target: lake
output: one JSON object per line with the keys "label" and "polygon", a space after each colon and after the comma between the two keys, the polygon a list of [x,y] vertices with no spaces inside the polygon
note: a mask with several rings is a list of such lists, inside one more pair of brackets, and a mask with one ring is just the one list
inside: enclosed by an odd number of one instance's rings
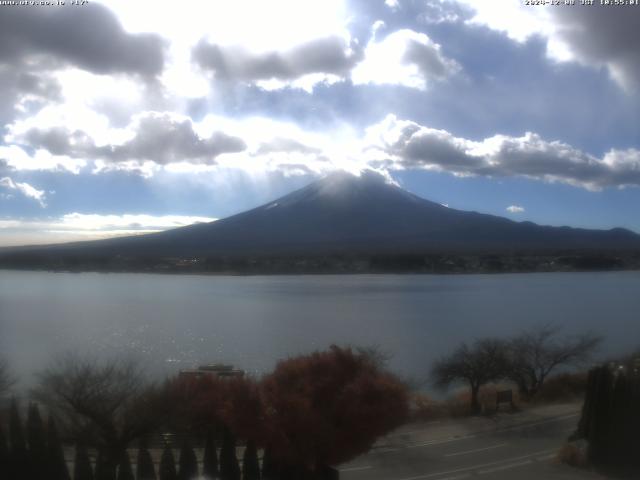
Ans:
{"label": "lake", "polygon": [[545,321],[560,325],[570,334],[594,330],[606,336],[601,355],[624,352],[640,346],[640,272],[467,275],[202,276],[142,274],[60,273],[0,271],[0,350],[25,385],[59,353],[75,349],[97,355],[137,355],[155,372],[172,372],[201,363],[226,362],[256,374],[271,370],[278,359],[336,344],[378,345],[393,355],[389,365],[394,371],[418,380],[425,379],[432,361],[461,342],[488,335],[510,335]]}

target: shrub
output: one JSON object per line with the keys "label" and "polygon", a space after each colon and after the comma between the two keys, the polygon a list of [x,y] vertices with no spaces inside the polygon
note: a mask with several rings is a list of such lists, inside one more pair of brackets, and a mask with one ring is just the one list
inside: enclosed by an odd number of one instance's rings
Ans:
{"label": "shrub", "polygon": [[568,401],[583,397],[586,391],[587,379],[587,372],[579,372],[577,373],[566,373],[555,375],[547,380],[539,392],[535,400],[538,402],[549,402]]}
{"label": "shrub", "polygon": [[152,458],[149,451],[146,447],[145,441],[141,441],[140,444],[137,457],[137,461],[136,476],[137,480],[156,480],[155,470]]}
{"label": "shrub", "polygon": [[268,432],[268,444],[278,464],[300,465],[312,468],[342,463],[368,451],[378,437],[397,427],[409,417],[409,396],[406,386],[391,374],[385,371],[367,354],[350,349],[332,346],[330,350],[292,358],[278,363],[274,372],[263,380],[264,407]]}
{"label": "shrub", "polygon": [[172,449],[168,446],[166,446],[161,456],[160,466],[159,471],[159,480],[177,480],[177,473]]}
{"label": "shrub", "polygon": [[206,436],[203,460],[203,476],[208,479],[215,478],[218,474],[218,462],[215,435],[212,429],[209,429]]}
{"label": "shrub", "polygon": [[93,472],[87,450],[82,444],[78,444],[75,449],[74,472],[74,480],[93,480]]}

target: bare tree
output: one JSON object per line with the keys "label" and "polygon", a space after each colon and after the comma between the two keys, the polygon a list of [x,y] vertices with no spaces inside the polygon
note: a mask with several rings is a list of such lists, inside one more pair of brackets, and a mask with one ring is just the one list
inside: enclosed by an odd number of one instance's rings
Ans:
{"label": "bare tree", "polygon": [[94,446],[101,451],[109,471],[114,472],[127,445],[156,428],[162,420],[161,409],[161,401],[156,394],[155,388],[145,377],[135,361],[127,360],[116,360],[101,362],[91,358],[71,354],[60,358],[49,368],[39,375],[39,384],[32,393],[34,397],[49,408],[76,441]]}
{"label": "bare tree", "polygon": [[534,397],[541,388],[551,372],[562,366],[577,366],[587,361],[598,347],[602,339],[599,335],[592,333],[587,333],[577,336],[560,336],[560,328],[547,324],[539,327],[530,329],[515,337],[509,342],[509,359],[508,378],[516,384],[521,395],[528,398]]}
{"label": "bare tree", "polygon": [[10,390],[15,383],[14,379],[10,373],[8,363],[4,358],[0,358],[0,398],[4,397]]}
{"label": "bare tree", "polygon": [[452,354],[437,361],[433,367],[431,373],[434,384],[440,388],[446,388],[456,382],[467,382],[471,390],[471,411],[477,414],[480,410],[478,396],[480,387],[489,382],[497,380],[505,376],[507,364],[507,346],[505,342],[499,339],[488,338],[475,341],[471,346],[463,342]]}

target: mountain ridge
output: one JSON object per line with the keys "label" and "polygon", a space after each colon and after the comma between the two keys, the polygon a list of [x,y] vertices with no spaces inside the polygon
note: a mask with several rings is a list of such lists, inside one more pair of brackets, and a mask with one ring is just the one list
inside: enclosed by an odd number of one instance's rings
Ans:
{"label": "mountain ridge", "polygon": [[386,181],[383,177],[372,172],[363,172],[360,177],[340,171],[258,207],[209,223],[202,223],[156,233],[75,243],[5,249],[0,256],[18,252],[46,255],[147,257],[186,257],[303,255],[414,254],[436,252],[471,253],[475,252],[556,251],[640,251],[640,235],[622,228],[603,230],[538,225],[532,222],[518,222],[502,217],[470,211],[456,210],[420,197]]}

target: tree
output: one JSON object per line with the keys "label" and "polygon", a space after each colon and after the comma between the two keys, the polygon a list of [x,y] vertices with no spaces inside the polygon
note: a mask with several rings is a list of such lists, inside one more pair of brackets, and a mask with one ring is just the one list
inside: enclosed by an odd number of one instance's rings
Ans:
{"label": "tree", "polygon": [[95,467],[95,480],[116,480],[117,468],[116,464],[111,461],[107,460],[108,457],[103,450],[98,450]]}
{"label": "tree", "polygon": [[11,389],[15,382],[9,371],[9,367],[7,362],[4,358],[0,358],[0,399],[2,399]]}
{"label": "tree", "polygon": [[117,480],[135,480],[134,477],[129,455],[127,451],[125,450],[122,455],[122,457],[118,469]]}
{"label": "tree", "polygon": [[260,480],[260,469],[256,446],[255,442],[251,440],[247,442],[243,457],[243,466],[242,470],[243,474],[243,480]]}
{"label": "tree", "polygon": [[28,458],[28,453],[22,421],[20,416],[18,404],[15,398],[11,402],[9,417],[9,428],[10,460],[10,470],[13,477],[17,479],[30,474]]}
{"label": "tree", "polygon": [[261,475],[263,480],[276,480],[278,476],[277,467],[275,464],[271,448],[265,448],[263,453]]}
{"label": "tree", "polygon": [[93,472],[87,450],[83,445],[77,444],[75,449],[74,472],[74,480],[93,480]]}
{"label": "tree", "polygon": [[137,467],[136,476],[137,480],[156,480],[155,470],[152,458],[150,453],[144,440],[141,440],[139,447],[137,459]]}
{"label": "tree", "polygon": [[437,361],[432,368],[431,375],[436,386],[443,389],[448,387],[452,384],[459,381],[468,383],[471,391],[471,400],[470,405],[472,413],[479,413],[481,409],[478,397],[480,387],[489,382],[497,380],[505,376],[507,365],[507,350],[505,342],[498,339],[488,339],[476,340],[471,346],[463,342],[452,354]]}
{"label": "tree", "polygon": [[28,409],[27,423],[26,425],[29,461],[31,474],[34,480],[40,479],[44,480],[47,476],[47,447],[45,429],[39,411],[37,404],[31,402]]}
{"label": "tree", "polygon": [[7,443],[5,435],[1,423],[0,426],[0,473],[2,478],[8,478],[9,480],[13,480],[13,475],[11,471],[10,454],[9,447]]}
{"label": "tree", "polygon": [[39,383],[33,394],[63,421],[63,425],[72,438],[89,440],[101,453],[101,470],[96,469],[96,477],[103,474],[112,479],[124,451],[131,442],[152,431],[163,422],[164,417],[160,397],[155,387],[146,381],[146,377],[135,362],[130,360],[115,360],[100,362],[94,359],[75,355],[68,355],[58,359],[51,367],[39,375]]}
{"label": "tree", "polygon": [[347,461],[369,450],[377,438],[395,428],[405,421],[408,413],[408,394],[406,386],[390,373],[384,370],[366,353],[356,352],[352,349],[333,346],[327,351],[319,352],[288,359],[278,363],[273,373],[263,380],[262,391],[266,429],[265,445],[278,469],[286,465],[313,470]]}
{"label": "tree", "polygon": [[49,416],[47,424],[47,441],[48,473],[48,480],[70,480],[70,477],[66,463],[63,447],[59,437],[56,424],[52,416]]}
{"label": "tree", "polygon": [[551,372],[560,367],[580,365],[589,359],[601,342],[601,337],[592,333],[587,333],[573,337],[568,336],[560,337],[560,328],[550,325],[544,325],[526,331],[512,339],[509,343],[509,352],[507,376],[516,384],[522,396],[528,398],[535,396],[540,389]]}
{"label": "tree", "polygon": [[217,478],[218,474],[218,462],[215,435],[214,430],[210,429],[208,430],[206,438],[203,459],[203,476],[207,479]]}
{"label": "tree", "polygon": [[222,445],[220,453],[220,478],[223,480],[240,480],[240,470],[236,454],[236,440],[234,436],[228,428],[224,426]]}
{"label": "tree", "polygon": [[178,476],[179,480],[190,480],[198,475],[198,465],[197,458],[193,449],[187,439],[185,438],[180,451]]}
{"label": "tree", "polygon": [[159,480],[177,480],[178,478],[172,449],[167,445],[163,451],[161,458],[159,472]]}

